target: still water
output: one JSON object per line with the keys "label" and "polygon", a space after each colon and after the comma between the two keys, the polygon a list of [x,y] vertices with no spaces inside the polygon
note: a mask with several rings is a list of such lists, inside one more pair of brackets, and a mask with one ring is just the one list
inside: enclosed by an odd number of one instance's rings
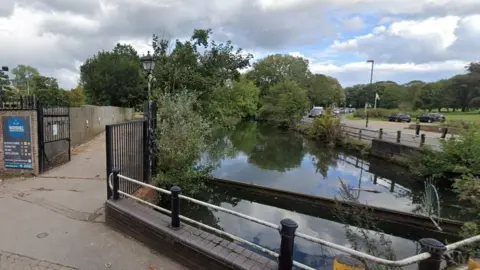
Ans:
{"label": "still water", "polygon": [[[217,178],[244,182],[322,197],[341,199],[340,192],[342,181],[354,198],[365,204],[425,215],[424,184],[414,180],[405,170],[385,163],[381,160],[369,160],[337,150],[325,148],[293,132],[284,131],[252,122],[239,123],[236,128],[228,130],[218,130],[213,141],[213,149],[203,155],[203,159],[217,164],[213,174]],[[349,241],[347,237],[345,225],[331,220],[299,213],[292,209],[279,208],[248,200],[238,192],[217,187],[214,191],[197,195],[202,200],[277,224],[284,218],[291,218],[299,224],[298,231],[346,246],[351,246],[355,243],[364,246],[360,232],[354,229]],[[277,231],[225,213],[213,211],[196,205],[185,204],[181,207],[184,214],[272,250],[278,251],[280,238]],[[332,269],[332,259],[338,252],[328,248],[297,238],[294,259],[317,269]],[[386,234],[385,239],[389,242],[398,259],[415,254],[417,250],[417,242]],[[454,194],[440,191],[442,217],[457,218]],[[375,246],[380,246],[381,236],[373,231],[368,231]],[[380,254],[386,251],[380,247],[375,253]]]}

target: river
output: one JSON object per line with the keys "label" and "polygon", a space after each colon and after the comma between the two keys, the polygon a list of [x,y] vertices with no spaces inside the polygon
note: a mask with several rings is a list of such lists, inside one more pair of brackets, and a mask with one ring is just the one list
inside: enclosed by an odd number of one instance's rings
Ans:
{"label": "river", "polygon": [[[216,131],[212,143],[213,149],[203,155],[203,160],[217,164],[213,174],[217,178],[244,182],[322,197],[341,199],[342,181],[345,188],[354,199],[365,204],[425,215],[432,208],[436,212],[436,203],[425,203],[425,185],[414,178],[405,170],[387,163],[383,160],[369,159],[340,150],[324,147],[294,132],[286,131],[253,122],[242,122],[232,129]],[[262,204],[243,198],[239,192],[218,190],[198,195],[202,200],[277,224],[284,218],[291,218],[299,224],[298,231],[346,246],[357,244],[367,248],[361,232],[355,228],[347,234],[346,225],[330,220],[298,213],[293,209],[285,209]],[[184,204],[181,209],[184,214],[270,249],[278,251],[280,237],[277,231],[228,214],[189,204]],[[317,269],[332,269],[332,259],[338,252],[328,248],[297,238],[294,259]],[[368,231],[374,246],[383,246],[374,252],[385,256],[385,246],[391,247],[398,259],[416,254],[417,242],[395,236]],[[445,218],[461,218],[456,205],[456,198],[452,192],[439,190],[441,216]],[[382,245],[381,241],[389,243]]]}

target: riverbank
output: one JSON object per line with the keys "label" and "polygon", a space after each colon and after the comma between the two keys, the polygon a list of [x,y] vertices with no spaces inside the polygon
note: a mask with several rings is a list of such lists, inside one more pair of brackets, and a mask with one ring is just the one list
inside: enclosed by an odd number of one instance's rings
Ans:
{"label": "riverbank", "polygon": [[[336,145],[344,150],[348,151],[365,156],[369,156],[377,158],[385,158],[386,161],[396,165],[399,165],[408,169],[409,165],[408,158],[404,156],[396,155],[389,157],[388,156],[379,154],[378,151],[372,151],[372,144],[349,136],[345,136]],[[311,140],[316,141],[316,137],[315,139],[310,132],[311,123],[301,122],[291,129],[305,136]]]}

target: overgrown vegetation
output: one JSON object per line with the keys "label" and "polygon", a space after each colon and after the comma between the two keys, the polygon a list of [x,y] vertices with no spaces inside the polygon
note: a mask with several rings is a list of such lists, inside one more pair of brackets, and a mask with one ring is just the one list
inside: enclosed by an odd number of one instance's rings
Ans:
{"label": "overgrown vegetation", "polygon": [[[339,195],[341,200],[362,205],[362,207],[344,207],[340,204],[337,204],[335,210],[335,214],[344,225],[346,238],[352,248],[359,251],[365,252],[372,255],[390,260],[397,260],[392,246],[392,242],[388,237],[376,224],[374,217],[374,215],[368,205],[361,204],[349,185],[340,180],[341,186],[339,190]],[[389,269],[399,269],[401,268],[390,267],[371,263],[365,259],[357,258],[364,263],[366,269],[374,269],[378,270]]]}
{"label": "overgrown vegetation", "polygon": [[463,175],[470,174],[476,176],[480,176],[480,129],[477,127],[463,131],[460,138],[446,140],[441,142],[442,146],[442,151],[434,151],[430,149],[422,149],[422,154],[411,163],[411,170],[420,176],[425,177],[432,177],[438,179],[449,179],[453,180]]}
{"label": "overgrown vegetation", "polygon": [[[468,201],[473,206],[463,211],[469,211],[469,214],[471,214],[472,220],[465,223],[462,229],[461,236],[465,238],[471,237],[480,234],[480,216],[479,212],[480,206],[480,177],[469,174],[465,174],[456,180],[454,184],[454,189],[459,195],[460,200]],[[480,244],[475,244],[467,247],[462,250],[465,253],[466,257],[471,256],[479,258],[480,254]]]}
{"label": "overgrown vegetation", "polygon": [[195,110],[197,99],[195,95],[186,91],[182,91],[174,94],[167,93],[159,97],[158,124],[157,130],[158,140],[158,155],[159,161],[158,166],[159,172],[155,179],[156,184],[164,186],[174,184],[179,185],[191,195],[201,190],[206,186],[200,181],[192,183],[192,180],[209,174],[213,168],[211,164],[199,162],[201,153],[208,151],[210,146],[207,142],[207,138],[212,132],[210,124],[204,117]]}
{"label": "overgrown vegetation", "polygon": [[310,136],[325,143],[333,145],[341,143],[343,136],[342,137],[341,124],[340,119],[334,116],[331,108],[328,108],[321,117],[315,118],[312,124],[310,131]]}

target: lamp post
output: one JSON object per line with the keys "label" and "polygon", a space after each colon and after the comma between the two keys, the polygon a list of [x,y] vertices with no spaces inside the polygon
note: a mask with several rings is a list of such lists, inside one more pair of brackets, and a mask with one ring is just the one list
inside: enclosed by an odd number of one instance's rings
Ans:
{"label": "lamp post", "polygon": [[[370,79],[370,83],[369,85],[371,89],[372,87],[373,79],[374,61],[375,60],[368,60],[367,63],[371,63],[371,70]],[[366,129],[368,126],[368,112],[367,103],[368,105],[367,98],[367,94],[365,90],[365,106],[366,124]],[[375,96],[375,103],[376,101],[376,94]]]}
{"label": "lamp post", "polygon": [[150,108],[151,92],[151,84],[153,77],[152,72],[155,67],[156,61],[153,56],[151,56],[149,50],[147,54],[148,55],[141,57],[141,59],[140,60],[142,64],[143,68],[148,74],[148,98],[149,106]]}

